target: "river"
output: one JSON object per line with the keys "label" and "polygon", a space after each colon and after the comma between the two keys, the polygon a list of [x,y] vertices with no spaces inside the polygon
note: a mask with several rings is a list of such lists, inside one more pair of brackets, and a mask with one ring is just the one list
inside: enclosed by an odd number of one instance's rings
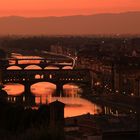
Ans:
{"label": "river", "polygon": [[[45,104],[50,103],[56,100],[58,100],[66,104],[65,111],[65,117],[69,117],[74,116],[85,114],[87,113],[96,114],[100,113],[102,110],[99,106],[87,100],[80,97],[81,94],[84,94],[81,92],[83,92],[81,88],[77,85],[73,84],[67,84],[63,86],[63,90],[65,97],[54,97],[53,94],[55,93],[56,89],[56,85],[52,84],[53,83],[45,82],[46,81],[38,83],[37,83],[31,86],[31,91],[35,96],[35,100],[36,104]],[[16,83],[17,84],[9,83],[5,85],[4,89],[8,94],[9,95],[13,95],[13,96],[22,94],[24,91],[24,86],[20,84]],[[13,53],[12,56],[12,58],[41,58],[37,56],[24,56],[20,54]],[[25,68],[27,69],[41,69],[36,65],[31,65],[27,67]],[[20,68],[16,66],[12,66],[7,69],[20,69]],[[19,63],[33,63],[30,61],[24,60]],[[54,67],[50,66],[52,67],[47,67],[47,69],[59,69],[56,67]],[[35,61],[37,62],[35,63],[39,63],[38,61],[34,60],[31,61]],[[70,69],[70,67],[66,67],[64,68]],[[10,63],[12,63],[11,61]]]}
{"label": "river", "polygon": [[[58,100],[66,104],[65,111],[65,117],[69,117],[76,116],[89,113],[92,114],[97,114],[101,113],[108,114],[116,115],[117,116],[121,114],[125,114],[121,110],[113,109],[106,106],[101,106],[82,98],[81,95],[84,94],[83,89],[82,89],[77,85],[70,83],[72,84],[67,84],[63,86],[64,97],[54,97],[53,94],[55,93],[56,89],[56,85],[53,84],[48,82],[42,81],[44,82],[37,83],[31,86],[31,91],[35,96],[35,100],[36,104],[45,104],[50,103],[56,100]],[[24,91],[24,86],[20,84],[16,83],[17,84],[10,83],[5,85],[4,89],[8,94],[9,95],[13,95],[13,96],[22,94]],[[37,56],[24,56],[20,54],[13,53],[12,56],[14,58],[41,58]],[[30,66],[29,66],[25,69],[39,69],[41,68],[36,65],[32,65]],[[20,68],[16,66],[12,66],[7,69],[20,69]],[[56,69],[58,68],[54,67],[50,66],[52,67],[46,67],[49,69]],[[28,62],[27,61],[21,61],[21,63],[30,63],[29,59]],[[128,110],[127,113],[133,113],[133,111],[132,110]],[[68,69],[71,67],[65,67]],[[32,60],[35,61],[37,60]],[[40,62],[35,62],[38,63]]]}

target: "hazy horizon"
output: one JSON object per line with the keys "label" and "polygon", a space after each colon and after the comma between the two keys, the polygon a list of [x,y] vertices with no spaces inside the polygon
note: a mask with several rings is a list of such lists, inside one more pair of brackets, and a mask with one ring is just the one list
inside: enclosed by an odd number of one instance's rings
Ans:
{"label": "hazy horizon", "polygon": [[54,16],[49,15],[51,16],[26,16],[14,15],[0,16],[0,18],[7,17],[14,17],[29,18],[49,18],[53,17],[51,18],[56,17],[56,18],[59,17],[57,18],[66,17],[72,17],[76,16],[74,17],[79,16],[88,16],[103,15],[109,15],[114,14],[115,15],[119,14],[134,13],[140,13],[140,9],[139,11],[131,11],[117,12],[112,12],[108,13],[110,12],[100,13],[96,13],[86,14],[82,14],[68,15]]}
{"label": "hazy horizon", "polygon": [[74,16],[54,17],[36,18],[12,17],[8,17],[0,18],[0,34],[24,34],[28,35],[32,34],[39,35],[66,35],[79,35],[108,34],[140,34],[140,27],[139,29],[140,21],[140,12],[124,12],[126,13],[114,14],[98,14],[86,16]]}

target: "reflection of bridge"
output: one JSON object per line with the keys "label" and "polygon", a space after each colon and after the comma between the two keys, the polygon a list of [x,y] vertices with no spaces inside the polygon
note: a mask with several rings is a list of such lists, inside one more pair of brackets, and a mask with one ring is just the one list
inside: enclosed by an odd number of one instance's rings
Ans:
{"label": "reflection of bridge", "polygon": [[63,60],[65,59],[59,59],[61,58],[57,59],[51,58],[44,59],[46,58],[28,58],[16,59],[10,58],[12,59],[7,59],[7,63],[5,63],[5,68],[8,68],[12,66],[17,66],[22,69],[24,69],[28,66],[34,65],[38,66],[42,69],[44,69],[49,66],[58,67],[60,69],[61,69],[66,66],[68,66],[72,67],[73,65],[73,60],[67,59]]}
{"label": "reflection of bridge", "polygon": [[[6,68],[10,66],[10,64],[8,65],[7,63],[3,63],[2,68],[1,66],[2,72],[1,82],[4,84],[11,83],[19,83],[23,85],[24,85],[24,93],[20,96],[19,96],[18,100],[21,102],[25,101],[29,103],[30,102],[34,102],[35,97],[31,94],[30,89],[33,84],[40,82],[48,82],[52,83],[56,85],[56,92],[55,96],[60,96],[60,93],[63,97],[63,85],[69,83],[84,84],[88,86],[92,85],[91,84],[90,78],[90,74],[89,70],[85,69],[71,69],[67,70],[61,69],[54,70],[54,69],[49,70],[45,69],[35,70],[24,70],[26,69],[18,70],[9,70]],[[20,60],[17,62],[13,64],[20,65],[18,62],[20,62]],[[29,64],[24,64],[27,65],[31,65]],[[28,58],[27,60],[29,60]],[[42,62],[42,59],[41,60]],[[56,65],[56,62],[55,63]]]}

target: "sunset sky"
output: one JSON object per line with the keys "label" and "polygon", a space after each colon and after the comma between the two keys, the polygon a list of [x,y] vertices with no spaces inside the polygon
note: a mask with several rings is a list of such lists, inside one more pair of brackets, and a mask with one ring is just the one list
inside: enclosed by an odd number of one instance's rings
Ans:
{"label": "sunset sky", "polygon": [[76,15],[86,15],[98,13],[114,13],[118,12],[135,11],[140,11],[140,0],[0,0],[0,16],[17,16],[36,17],[53,16],[57,16]]}

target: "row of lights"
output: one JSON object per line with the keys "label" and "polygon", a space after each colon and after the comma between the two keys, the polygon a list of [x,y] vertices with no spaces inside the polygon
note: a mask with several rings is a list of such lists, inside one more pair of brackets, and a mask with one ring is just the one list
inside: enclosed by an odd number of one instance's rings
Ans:
{"label": "row of lights", "polygon": [[[100,82],[96,82],[95,85],[96,86],[100,86],[102,84]],[[104,86],[104,87],[109,90],[112,91],[112,89],[107,87],[109,86],[107,85]],[[119,93],[119,90],[114,91],[117,93]],[[134,96],[134,93],[129,94],[132,96]],[[121,93],[126,94],[126,92],[124,91]]]}
{"label": "row of lights", "polygon": [[[7,100],[11,102],[16,102],[16,97],[8,97]],[[25,102],[25,97],[22,98],[23,102]]]}
{"label": "row of lights", "polygon": [[[18,81],[22,80],[25,81],[25,79],[25,78],[21,79],[8,79],[3,81],[7,82]],[[30,80],[31,79],[26,79],[26,80]]]}
{"label": "row of lights", "polygon": [[[71,78],[60,78],[61,81],[75,81],[75,80],[79,81],[83,81],[83,78],[77,78],[79,79]],[[21,80],[21,79],[8,79],[3,81],[7,82],[17,81]],[[52,76],[48,77],[51,79],[52,79]],[[22,80],[25,81],[25,79],[24,77]],[[29,78],[27,79],[26,80],[31,80]],[[44,79],[42,78],[36,78],[39,79]]]}
{"label": "row of lights", "polygon": [[77,79],[73,78],[60,78],[61,81],[65,80],[63,81],[67,80],[65,81],[69,80],[67,81],[75,81],[75,80],[79,81],[83,81],[83,78],[77,78],[79,79],[75,78]]}

